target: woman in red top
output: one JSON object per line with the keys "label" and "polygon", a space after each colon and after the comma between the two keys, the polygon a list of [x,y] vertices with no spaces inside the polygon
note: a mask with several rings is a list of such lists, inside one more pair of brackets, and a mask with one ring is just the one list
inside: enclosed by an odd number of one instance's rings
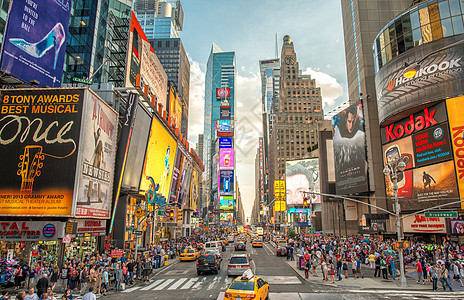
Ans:
{"label": "woman in red top", "polygon": [[310,256],[308,252],[306,251],[304,255],[305,265],[305,278],[308,279],[309,277],[309,270],[310,260]]}

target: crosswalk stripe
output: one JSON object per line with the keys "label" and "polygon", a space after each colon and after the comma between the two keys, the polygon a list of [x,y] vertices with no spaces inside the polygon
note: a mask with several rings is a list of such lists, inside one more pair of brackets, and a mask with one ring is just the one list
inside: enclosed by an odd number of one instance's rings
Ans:
{"label": "crosswalk stripe", "polygon": [[141,290],[149,290],[158,285],[166,279],[159,279],[157,280],[153,283],[147,286],[142,288]]}
{"label": "crosswalk stripe", "polygon": [[161,290],[168,286],[169,284],[175,280],[176,279],[167,279],[166,281],[153,289],[154,290]]}
{"label": "crosswalk stripe", "polygon": [[176,281],[173,285],[168,288],[168,290],[174,290],[176,289],[188,279],[189,278],[180,278],[180,279]]}
{"label": "crosswalk stripe", "polygon": [[127,289],[121,292],[125,293],[134,291],[141,288],[141,286],[137,286],[135,287],[134,287]]}
{"label": "crosswalk stripe", "polygon": [[183,289],[187,289],[191,287],[197,280],[199,278],[191,278],[185,285],[180,288]]}

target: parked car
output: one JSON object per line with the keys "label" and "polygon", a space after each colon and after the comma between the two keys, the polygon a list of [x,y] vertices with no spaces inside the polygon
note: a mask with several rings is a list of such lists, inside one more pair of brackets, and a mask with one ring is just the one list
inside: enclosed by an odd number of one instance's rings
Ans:
{"label": "parked car", "polygon": [[204,255],[200,256],[196,264],[197,271],[197,275],[199,275],[206,272],[211,272],[217,275],[220,269],[220,260],[217,259],[216,255],[212,254],[207,254],[209,255]]}
{"label": "parked car", "polygon": [[251,258],[246,254],[233,254],[229,260],[227,272],[228,276],[233,276],[242,275],[244,271],[248,270],[250,268],[250,264]]}
{"label": "parked car", "polygon": [[235,245],[235,251],[241,250],[246,251],[246,245],[242,242],[237,242]]}

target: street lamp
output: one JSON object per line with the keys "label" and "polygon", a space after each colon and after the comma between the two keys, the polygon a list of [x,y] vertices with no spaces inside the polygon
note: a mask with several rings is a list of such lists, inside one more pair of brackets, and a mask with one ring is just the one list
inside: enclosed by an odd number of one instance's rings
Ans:
{"label": "street lamp", "polygon": [[[395,210],[397,221],[396,220],[397,231],[397,239],[399,242],[402,238],[402,232],[400,214],[400,209],[398,201],[398,176],[405,170],[406,166],[405,160],[407,161],[410,157],[399,157],[401,158],[396,158],[392,161],[386,164],[383,172],[386,176],[390,176],[392,182],[392,186],[394,191]],[[406,278],[404,272],[404,268],[403,247],[399,248],[400,272],[400,287],[407,287],[407,283]]]}

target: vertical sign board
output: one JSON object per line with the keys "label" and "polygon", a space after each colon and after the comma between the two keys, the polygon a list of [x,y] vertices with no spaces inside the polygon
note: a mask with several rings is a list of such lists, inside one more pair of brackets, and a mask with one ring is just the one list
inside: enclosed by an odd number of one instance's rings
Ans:
{"label": "vertical sign board", "polygon": [[0,215],[57,216],[71,216],[73,205],[73,192],[75,188],[75,171],[78,159],[81,127],[81,120],[83,113],[84,89],[13,89],[15,90],[1,90],[0,105],[0,158]]}
{"label": "vertical sign board", "polygon": [[[462,118],[462,114],[464,107],[463,100],[464,102],[464,95],[459,97],[453,98],[446,100],[450,130],[451,137],[453,149],[453,153],[458,186],[460,197],[464,196],[464,129],[464,119]],[[461,209],[464,209],[464,202],[461,202]]]}
{"label": "vertical sign board", "polygon": [[92,92],[86,89],[82,131],[79,149],[79,158],[77,172],[78,183],[76,193],[77,202],[75,215],[76,217],[109,218],[110,214],[113,185],[114,168],[116,153],[118,121],[118,113]]}
{"label": "vertical sign board", "polygon": [[53,87],[60,87],[63,71],[64,59],[71,7],[71,0],[15,0],[10,3],[10,9],[8,13],[8,21],[2,46],[1,65],[1,71],[18,78],[23,81],[28,83],[32,80],[37,80],[42,85],[47,85]]}

